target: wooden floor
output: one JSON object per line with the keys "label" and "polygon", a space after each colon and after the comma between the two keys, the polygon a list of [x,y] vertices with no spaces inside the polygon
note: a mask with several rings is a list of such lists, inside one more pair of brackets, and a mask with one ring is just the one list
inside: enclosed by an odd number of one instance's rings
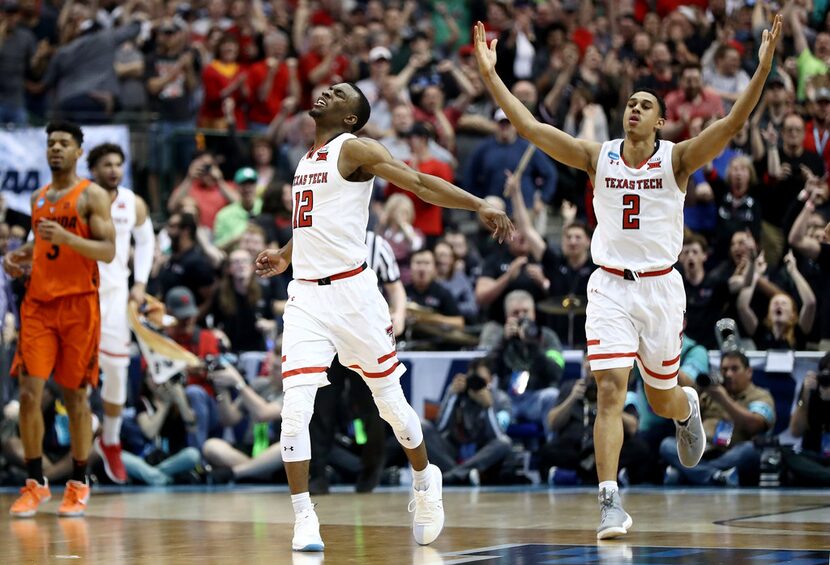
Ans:
{"label": "wooden floor", "polygon": [[[35,519],[0,519],[0,564],[33,563],[131,563],[302,564],[443,564],[624,563],[717,564],[770,563],[830,564],[830,495],[826,491],[633,489],[624,493],[625,508],[634,517],[634,527],[626,538],[597,544],[594,534],[599,514],[594,489],[445,489],[446,527],[434,545],[422,549],[412,540],[406,508],[409,498],[407,490],[391,489],[360,495],[345,490],[315,498],[326,545],[325,554],[299,554],[290,552],[293,515],[285,488],[238,487],[217,489],[139,489],[94,491],[86,519],[58,519],[55,513],[61,493],[53,491],[53,499]],[[0,506],[7,508],[16,494],[7,489],[0,492]]]}

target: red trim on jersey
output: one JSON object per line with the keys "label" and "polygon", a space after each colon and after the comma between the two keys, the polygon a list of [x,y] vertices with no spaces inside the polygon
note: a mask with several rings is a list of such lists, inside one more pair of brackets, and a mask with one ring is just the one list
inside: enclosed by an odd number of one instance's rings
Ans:
{"label": "red trim on jersey", "polygon": [[[670,273],[673,269],[673,267],[668,267],[661,270],[655,271],[641,272],[637,273],[639,277],[650,277],[661,276]],[[601,266],[600,268],[605,271],[623,278],[625,277],[625,272],[622,270]]]}
{"label": "red trim on jersey", "polygon": [[600,345],[600,341],[599,339],[595,339],[593,340],[589,340],[586,342],[586,346],[588,346],[588,347]]}
{"label": "red trim on jersey", "polygon": [[383,356],[378,358],[377,361],[378,364],[381,364],[388,360],[396,356],[396,351],[394,350],[389,353]]}
{"label": "red trim on jersey", "polygon": [[305,367],[303,368],[294,369],[289,371],[283,372],[282,377],[287,378],[299,374],[320,373],[328,371],[328,367]]}
{"label": "red trim on jersey", "polygon": [[108,356],[118,358],[128,358],[131,356],[128,354],[123,354],[113,353],[99,348],[99,353],[101,353]]}
{"label": "red trim on jersey", "polygon": [[673,359],[664,361],[662,362],[662,366],[670,366],[676,363],[680,360],[681,355],[679,354],[674,358]]}
{"label": "red trim on jersey", "polygon": [[672,374],[662,374],[654,372],[647,368],[639,355],[636,356],[641,366],[648,375],[659,380],[669,380],[677,376],[679,370],[675,370]]}
{"label": "red trim on jersey", "polygon": [[588,361],[597,360],[601,360],[619,358],[625,358],[638,356],[636,352],[631,352],[629,353],[607,353],[588,355],[587,358]]}
{"label": "red trim on jersey", "polygon": [[620,155],[622,160],[625,165],[630,168],[639,169],[643,167],[654,155],[655,154],[653,154],[644,160],[638,165],[635,167],[631,167],[626,161],[624,155],[622,155],[622,151],[621,150]]}
{"label": "red trim on jersey", "polygon": [[385,371],[374,373],[367,372],[365,371],[357,365],[350,365],[349,368],[358,370],[363,373],[364,377],[369,378],[382,378],[387,376],[393,372],[400,365],[400,361],[398,361]]}

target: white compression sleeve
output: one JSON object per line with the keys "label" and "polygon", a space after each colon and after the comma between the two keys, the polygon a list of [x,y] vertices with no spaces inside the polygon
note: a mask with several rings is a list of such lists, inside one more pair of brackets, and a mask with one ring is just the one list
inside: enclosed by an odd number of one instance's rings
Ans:
{"label": "white compression sleeve", "polygon": [[134,280],[137,282],[147,284],[152,267],[155,248],[155,236],[152,223],[148,217],[142,225],[136,227],[131,231],[135,240],[134,264],[133,271]]}

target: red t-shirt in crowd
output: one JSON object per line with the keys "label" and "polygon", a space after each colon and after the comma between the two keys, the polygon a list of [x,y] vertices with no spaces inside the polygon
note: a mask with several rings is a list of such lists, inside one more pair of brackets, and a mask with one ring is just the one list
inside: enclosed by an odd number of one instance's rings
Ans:
{"label": "red t-shirt in crowd", "polygon": [[264,101],[260,99],[259,90],[266,80],[269,70],[265,61],[261,61],[252,65],[248,71],[248,84],[250,92],[248,118],[252,122],[260,124],[269,124],[274,117],[279,113],[283,100],[289,95],[289,70],[284,61],[280,62],[273,79],[271,88]]}
{"label": "red t-shirt in crowd", "polygon": [[[312,102],[310,98],[313,87],[308,77],[311,72],[322,62],[324,57],[314,51],[310,51],[303,56],[299,62],[299,74],[304,90],[304,98],[303,103],[305,108],[311,107]],[[329,84],[333,84],[335,76],[339,76],[343,80],[349,80],[350,70],[349,60],[342,54],[336,57],[333,63],[329,74],[317,83]]]}
{"label": "red t-shirt in crowd", "polygon": [[824,161],[826,171],[830,171],[830,130],[820,128],[816,129],[815,122],[812,120],[805,125],[805,136],[803,146],[806,150],[815,152],[821,156]]}
{"label": "red t-shirt in crowd", "polygon": [[[199,113],[199,122],[202,127],[209,127],[215,122],[224,118],[222,106],[223,99],[220,93],[234,81],[242,71],[242,67],[238,65],[224,65],[214,61],[203,70],[202,81],[204,92],[204,98]],[[235,116],[237,129],[244,130],[245,119],[240,89],[232,95],[236,103],[235,110]]]}
{"label": "red t-shirt in crowd", "polygon": [[[725,114],[722,100],[720,96],[712,90],[704,87],[694,101],[686,101],[684,93],[682,89],[678,89],[671,92],[667,95],[665,101],[666,105],[667,119],[670,121],[679,121],[683,113],[683,108],[688,108],[689,118],[692,119],[700,117],[705,120],[714,117],[720,118]],[[683,140],[687,139],[689,134],[687,128],[678,139]]]}
{"label": "red t-shirt in crowd", "polygon": [[[436,205],[425,202],[412,193],[390,183],[387,187],[386,192],[387,197],[395,193],[403,193],[413,201],[415,212],[413,226],[428,236],[438,236],[443,235],[442,208]],[[418,168],[420,172],[438,177],[449,182],[453,182],[453,171],[449,164],[436,159],[430,159],[419,164]]]}
{"label": "red t-shirt in crowd", "polygon": [[225,197],[217,185],[207,185],[197,179],[193,181],[189,195],[195,199],[199,209],[200,225],[213,229],[215,218],[219,211],[225,206],[230,203]]}

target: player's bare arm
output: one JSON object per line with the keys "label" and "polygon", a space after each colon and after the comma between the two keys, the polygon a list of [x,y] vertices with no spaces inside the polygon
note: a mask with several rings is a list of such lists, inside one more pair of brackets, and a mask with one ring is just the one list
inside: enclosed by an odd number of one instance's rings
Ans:
{"label": "player's bare arm", "polygon": [[68,232],[59,223],[49,220],[43,220],[38,223],[37,230],[40,237],[57,245],[67,245],[84,257],[91,259],[108,263],[112,261],[115,255],[115,231],[111,216],[111,203],[109,194],[101,187],[96,184],[92,183],[85,190],[79,201],[80,215],[86,217],[91,233],[91,238],[87,239]]}
{"label": "player's bare arm", "polygon": [[262,278],[267,278],[279,275],[287,269],[291,262],[293,243],[293,238],[279,249],[267,249],[261,252],[257,257],[255,263],[255,273]]}
{"label": "player's bare arm", "polygon": [[135,200],[135,209],[136,215],[135,226],[132,231],[135,242],[133,261],[133,269],[134,283],[130,291],[130,299],[140,305],[144,303],[146,286],[152,266],[155,249],[155,236],[146,203],[142,198],[136,195]]}
{"label": "player's bare arm", "polygon": [[474,27],[475,54],[483,81],[489,91],[515,128],[518,134],[541,149],[558,162],[587,172],[593,182],[594,170],[601,147],[600,143],[577,139],[554,127],[537,121],[532,114],[509,90],[495,71],[497,40],[493,40],[488,47],[483,23],[478,22]]}
{"label": "player's bare arm", "polygon": [[742,93],[731,109],[728,115],[716,121],[695,137],[677,144],[673,151],[672,162],[678,186],[684,187],[690,175],[720,154],[748,120],[759,100],[772,65],[775,49],[780,38],[783,18],[779,13],[773,23],[772,29],[763,31],[761,45],[759,49],[759,64],[748,86]]}
{"label": "player's bare arm", "polygon": [[491,206],[483,200],[440,178],[416,171],[401,161],[394,159],[385,147],[376,141],[368,139],[350,139],[343,144],[338,166],[343,177],[348,179],[361,171],[367,175],[375,175],[413,193],[426,202],[443,207],[463,209],[477,212],[485,224],[492,232],[494,238],[501,242],[515,231],[513,225],[505,213]]}

